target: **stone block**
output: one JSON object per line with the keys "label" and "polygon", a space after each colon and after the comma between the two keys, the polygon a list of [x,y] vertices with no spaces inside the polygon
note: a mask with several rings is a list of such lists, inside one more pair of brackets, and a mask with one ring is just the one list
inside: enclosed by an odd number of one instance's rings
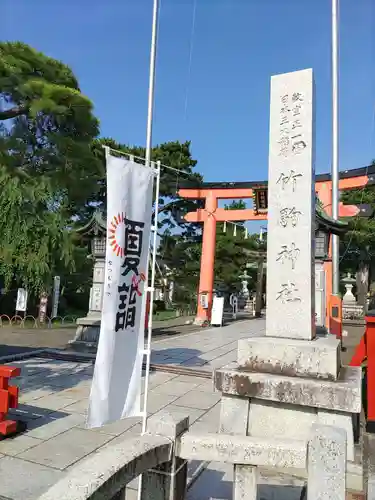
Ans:
{"label": "stone block", "polygon": [[313,424],[329,425],[343,429],[347,435],[347,459],[354,462],[354,441],[352,419],[352,415],[349,413],[322,410],[305,406],[298,406],[261,400],[252,399],[250,403],[248,435],[256,437],[267,437],[271,435],[278,439],[282,438],[303,440],[307,443],[310,436]]}
{"label": "stone block", "polygon": [[291,439],[302,440],[307,444],[311,432],[311,428],[317,419],[317,410],[310,407],[300,407],[288,404],[252,399],[250,405],[248,431],[249,436],[258,437],[267,437],[272,436],[276,439]]}
{"label": "stone block", "polygon": [[233,493],[233,500],[257,500],[257,468],[255,467],[239,465],[235,465],[234,468]]}
{"label": "stone block", "polygon": [[375,434],[365,433],[363,437],[363,462],[364,490],[368,500],[372,500],[375,496]]}
{"label": "stone block", "polygon": [[361,368],[353,367],[342,367],[337,381],[332,381],[302,378],[251,372],[240,370],[233,364],[214,372],[214,381],[216,389],[225,394],[241,396],[298,405],[303,405],[331,410],[336,410],[351,413],[360,413],[362,408],[361,403],[361,397],[362,375]]}
{"label": "stone block", "polygon": [[156,416],[150,417],[147,422],[147,434],[153,434],[158,435],[174,439],[180,436],[184,432],[188,430],[189,426],[189,417],[187,416],[179,418],[172,414],[166,411]]}
{"label": "stone block", "polygon": [[219,432],[226,434],[233,434],[246,435],[247,433],[249,410],[249,398],[242,398],[235,396],[231,396],[223,395],[221,400]]}
{"label": "stone block", "polygon": [[308,477],[307,500],[311,500],[324,499],[341,500],[345,499],[346,487],[346,434],[344,430],[329,426],[314,425],[309,443],[308,456]]}
{"label": "stone block", "polygon": [[320,336],[311,341],[287,339],[274,337],[258,337],[238,340],[238,356],[237,360],[240,369],[258,372],[277,374],[287,376],[307,377],[331,380],[337,380],[340,368],[340,341],[332,336]]}
{"label": "stone block", "polygon": [[347,460],[354,462],[355,456],[354,439],[353,422],[352,415],[347,413],[322,410],[318,410],[318,415],[317,424],[321,425],[330,426],[336,427],[342,429],[346,432],[347,450]]}
{"label": "stone block", "polygon": [[315,335],[314,301],[315,297],[314,244],[315,219],[314,158],[314,119],[313,100],[314,86],[312,69],[308,69],[274,76],[271,80],[270,131],[268,190],[268,234],[267,257],[267,302],[266,335],[275,337],[296,338],[311,340]]}
{"label": "stone block", "polygon": [[307,447],[305,442],[296,440],[265,438],[235,435],[215,434],[204,434],[204,435],[187,432],[177,442],[177,455],[188,460],[199,460],[225,462],[234,464],[267,467],[291,468],[302,469],[306,467],[306,461]]}

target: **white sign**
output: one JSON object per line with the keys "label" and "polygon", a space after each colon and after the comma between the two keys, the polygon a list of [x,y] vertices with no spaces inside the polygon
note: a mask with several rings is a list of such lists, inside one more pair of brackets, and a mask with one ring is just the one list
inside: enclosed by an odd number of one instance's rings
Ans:
{"label": "white sign", "polygon": [[200,301],[202,308],[207,309],[208,309],[208,298],[207,293],[201,293],[200,297]]}
{"label": "white sign", "polygon": [[211,325],[218,326],[222,326],[223,322],[224,301],[224,297],[219,297],[215,296],[213,299],[213,303],[211,315]]}
{"label": "white sign", "polygon": [[315,267],[315,302],[316,312],[315,317],[317,326],[325,326],[326,313],[325,294],[325,271],[322,263],[316,262]]}
{"label": "white sign", "polygon": [[54,279],[53,297],[52,308],[52,318],[58,317],[57,316],[58,312],[58,308],[60,293],[60,276],[55,276]]}
{"label": "white sign", "polygon": [[28,294],[27,290],[23,288],[19,288],[17,292],[16,311],[22,312],[26,312],[27,308],[27,302]]}
{"label": "white sign", "polygon": [[107,159],[107,229],[106,263],[101,328],[89,406],[88,427],[97,427],[126,417],[141,416],[141,382],[144,342],[144,323],[146,304],[146,291],[153,197],[153,183],[154,173],[152,169],[122,158],[117,158],[109,155]]}
{"label": "white sign", "polygon": [[101,311],[102,303],[102,287],[99,283],[99,285],[94,285],[91,290],[91,310],[94,311],[99,312]]}
{"label": "white sign", "polygon": [[266,336],[311,340],[315,335],[315,288],[314,255],[315,216],[314,131],[313,100],[313,71],[310,69],[271,77],[271,89],[270,138],[268,196],[267,276],[267,303]]}

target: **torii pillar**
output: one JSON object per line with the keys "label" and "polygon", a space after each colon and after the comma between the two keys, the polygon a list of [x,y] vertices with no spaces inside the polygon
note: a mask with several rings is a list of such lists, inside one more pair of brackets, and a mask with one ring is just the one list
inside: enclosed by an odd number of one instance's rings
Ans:
{"label": "torii pillar", "polygon": [[199,222],[203,223],[203,234],[200,277],[198,295],[197,315],[195,320],[195,324],[201,325],[210,320],[213,300],[214,278],[214,270],[216,239],[216,223],[219,222],[257,220],[266,220],[268,216],[261,214],[256,214],[253,209],[227,210],[223,208],[218,208],[218,199],[244,199],[253,197],[253,190],[250,188],[229,188],[219,189],[180,189],[179,194],[182,198],[201,199],[205,199],[205,208],[189,213],[185,216],[185,220],[189,222]]}

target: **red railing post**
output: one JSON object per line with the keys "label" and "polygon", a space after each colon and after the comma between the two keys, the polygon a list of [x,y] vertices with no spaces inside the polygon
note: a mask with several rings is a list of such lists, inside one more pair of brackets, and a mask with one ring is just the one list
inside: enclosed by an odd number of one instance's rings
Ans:
{"label": "red railing post", "polygon": [[367,362],[367,417],[366,432],[375,433],[375,311],[370,311],[366,317],[366,340]]}
{"label": "red railing post", "polygon": [[19,376],[21,373],[21,369],[16,367],[6,366],[0,366],[0,439],[17,432],[19,422],[11,420],[5,418],[10,408],[17,408],[19,391],[18,387],[9,385],[9,380],[13,377]]}
{"label": "red railing post", "polygon": [[365,395],[366,401],[364,406],[366,411],[366,431],[370,433],[375,433],[375,310],[373,310],[368,312],[365,318],[366,323],[365,332],[360,341],[355,351],[349,366],[361,366],[365,361],[367,362],[366,387],[366,393]]}

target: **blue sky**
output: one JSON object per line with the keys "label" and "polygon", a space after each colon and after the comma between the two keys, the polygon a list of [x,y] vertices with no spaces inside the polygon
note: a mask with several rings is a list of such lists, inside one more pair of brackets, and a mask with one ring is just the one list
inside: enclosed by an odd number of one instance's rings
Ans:
{"label": "blue sky", "polygon": [[[194,157],[199,160],[198,167],[207,181],[239,181],[262,180],[267,177],[268,149],[269,83],[271,75],[310,67],[315,70],[317,119],[316,156],[318,173],[329,171],[331,163],[331,0],[161,0],[160,31],[158,51],[154,132],[154,142],[191,139]],[[71,66],[79,79],[83,91],[93,100],[101,125],[102,134],[123,142],[140,145],[145,143],[149,54],[151,27],[152,0],[2,0],[2,39],[23,41]],[[375,101],[375,0],[341,0],[340,15],[340,169],[365,166],[375,155],[374,105]],[[196,9],[194,34],[192,38],[194,4]]]}

